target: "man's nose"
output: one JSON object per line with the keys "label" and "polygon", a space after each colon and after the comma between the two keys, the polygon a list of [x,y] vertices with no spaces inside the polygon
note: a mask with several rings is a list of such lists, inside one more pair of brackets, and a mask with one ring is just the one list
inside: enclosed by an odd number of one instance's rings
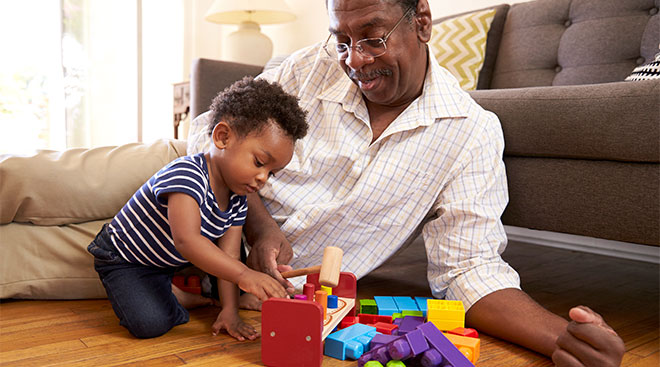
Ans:
{"label": "man's nose", "polygon": [[354,47],[350,47],[348,51],[348,55],[345,60],[345,64],[354,70],[358,70],[364,65],[372,63],[374,59],[373,57],[365,55]]}

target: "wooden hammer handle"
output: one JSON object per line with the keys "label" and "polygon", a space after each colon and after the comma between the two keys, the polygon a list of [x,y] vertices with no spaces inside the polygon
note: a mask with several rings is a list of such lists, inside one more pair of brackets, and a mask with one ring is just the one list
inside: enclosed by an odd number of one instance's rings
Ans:
{"label": "wooden hammer handle", "polygon": [[321,264],[316,266],[296,269],[294,270],[283,272],[281,274],[283,278],[290,278],[305,275],[317,273],[320,273],[321,269]]}

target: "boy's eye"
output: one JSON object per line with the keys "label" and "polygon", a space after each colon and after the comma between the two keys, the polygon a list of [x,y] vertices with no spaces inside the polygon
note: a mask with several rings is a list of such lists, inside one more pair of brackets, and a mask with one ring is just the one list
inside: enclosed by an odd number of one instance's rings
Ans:
{"label": "boy's eye", "polygon": [[258,167],[262,167],[264,164],[260,161],[257,159],[255,159],[255,166]]}

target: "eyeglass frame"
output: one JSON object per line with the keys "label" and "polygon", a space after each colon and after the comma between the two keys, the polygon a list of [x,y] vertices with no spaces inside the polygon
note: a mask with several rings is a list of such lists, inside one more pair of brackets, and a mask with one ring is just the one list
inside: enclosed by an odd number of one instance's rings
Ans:
{"label": "eyeglass frame", "polygon": [[[346,60],[354,48],[361,56],[372,58],[376,58],[384,55],[387,51],[387,45],[386,43],[389,38],[402,22],[411,12],[414,12],[415,8],[410,7],[403,15],[392,28],[384,37],[376,38],[364,38],[357,41],[354,46],[348,44],[344,42],[336,42],[328,43],[333,35],[334,34],[330,34],[324,43],[323,48],[327,55],[340,61]],[[360,43],[367,41],[373,41],[375,40],[380,40],[380,44],[382,44],[384,48],[383,52],[378,55],[370,55],[365,53]],[[339,44],[342,44],[346,46],[347,50],[345,51],[346,57],[341,58],[344,53],[339,53],[336,49]],[[330,51],[328,51],[328,46],[334,43],[337,56],[333,57]]]}

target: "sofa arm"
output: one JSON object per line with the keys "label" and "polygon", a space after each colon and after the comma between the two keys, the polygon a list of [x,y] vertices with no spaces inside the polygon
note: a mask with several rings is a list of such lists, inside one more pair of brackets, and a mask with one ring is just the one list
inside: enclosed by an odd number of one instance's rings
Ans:
{"label": "sofa arm", "polygon": [[41,151],[31,156],[19,156],[5,155],[0,157],[0,224],[16,222],[50,226],[84,222],[113,217],[141,185],[157,171],[175,158],[186,154],[186,142],[175,140],[160,140],[150,144],[128,144],[116,147],[103,147],[91,149],[72,149],[60,152],[54,151]]}
{"label": "sofa arm", "polygon": [[260,74],[263,68],[259,66],[216,60],[200,58],[193,61],[191,69],[190,86],[190,112],[191,120],[208,110],[214,97],[234,82],[248,75],[256,76]]}
{"label": "sofa arm", "polygon": [[660,97],[660,80],[624,82],[584,85],[485,90],[470,91],[471,96],[483,107],[497,114],[502,124],[506,144],[505,156],[548,157],[640,162],[658,162],[660,135],[659,129],[660,111],[658,104]]}

